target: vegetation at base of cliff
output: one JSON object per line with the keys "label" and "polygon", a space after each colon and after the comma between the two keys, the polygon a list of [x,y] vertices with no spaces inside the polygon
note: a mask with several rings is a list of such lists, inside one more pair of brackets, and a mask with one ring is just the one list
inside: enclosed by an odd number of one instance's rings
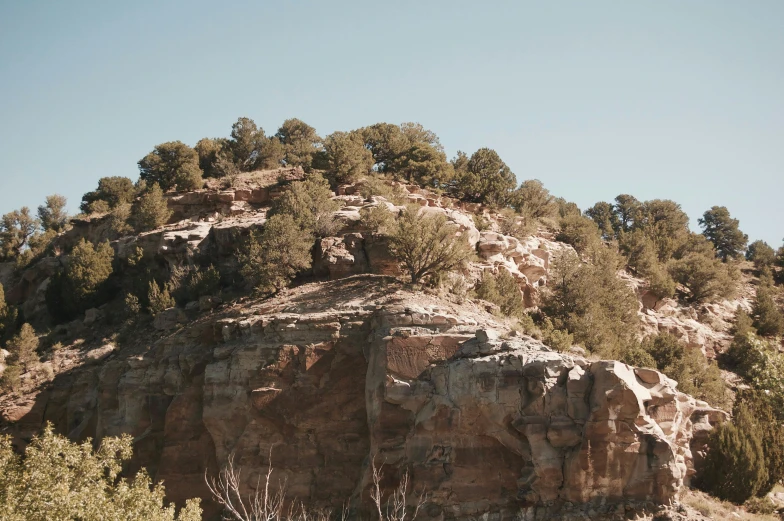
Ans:
{"label": "vegetation at base of cliff", "polygon": [[54,432],[50,424],[41,434],[33,438],[21,456],[14,451],[9,436],[0,437],[0,519],[11,521],[46,521],[56,519],[78,519],[86,521],[140,519],[155,521],[199,521],[202,514],[198,499],[189,500],[177,516],[174,505],[164,505],[164,487],[159,484],[153,485],[147,473],[143,469],[130,479],[120,477],[123,462],[128,461],[132,454],[132,439],[128,434],[118,438],[104,438],[98,449],[94,450],[90,439],[78,444]]}

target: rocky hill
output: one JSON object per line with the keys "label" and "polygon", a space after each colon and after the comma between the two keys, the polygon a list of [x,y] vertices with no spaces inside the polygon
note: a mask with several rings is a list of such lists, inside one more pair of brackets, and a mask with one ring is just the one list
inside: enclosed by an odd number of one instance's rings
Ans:
{"label": "rocky hill", "polygon": [[[200,298],[129,325],[116,317],[121,296],[71,322],[51,327],[50,337],[58,344],[36,372],[23,373],[21,390],[0,397],[3,430],[21,446],[48,421],[75,440],[130,433],[134,438],[133,469],[145,466],[156,480],[164,480],[168,496],[179,503],[195,495],[203,497],[208,518],[218,512],[204,484],[204,474],[222,467],[232,453],[243,470],[243,487],[251,488],[273,466],[273,481],[286,480],[289,494],[315,507],[368,507],[373,459],[386,467],[384,486],[392,489],[405,471],[411,472],[413,490],[426,489],[429,498],[419,516],[432,519],[614,519],[676,503],[703,456],[708,433],[729,415],[678,390],[677,383],[658,371],[595,358],[578,347],[560,352],[523,333],[519,325],[467,291],[487,272],[506,271],[514,277],[526,307],[534,309],[551,276],[553,258],[570,247],[543,228],[524,240],[501,233],[504,215],[480,205],[461,202],[414,186],[388,182],[394,196],[364,195],[361,183],[337,186],[333,199],[340,202],[337,232],[314,243],[312,271],[300,275],[294,286],[269,299],[229,292]],[[142,252],[162,269],[212,264],[225,276],[238,270],[237,248],[252,230],[263,226],[270,203],[304,174],[298,168],[240,175],[229,185],[166,195],[171,221],[159,229],[112,240],[111,245],[120,262]],[[456,284],[424,289],[404,284],[386,237],[366,228],[362,210],[382,205],[394,211],[406,203],[420,205],[422,212],[444,215],[477,253]],[[753,290],[747,285],[736,299],[698,307],[684,307],[674,300],[656,298],[642,279],[619,273],[637,293],[644,332],[670,332],[710,358],[727,347],[732,316],[738,306],[749,309]],[[50,325],[45,292],[56,270],[68,262],[67,254],[45,257],[19,273],[8,265],[0,271],[7,301],[22,308],[26,321]],[[84,237],[95,244],[110,237],[108,216],[79,219],[56,239],[56,250],[66,252]]]}

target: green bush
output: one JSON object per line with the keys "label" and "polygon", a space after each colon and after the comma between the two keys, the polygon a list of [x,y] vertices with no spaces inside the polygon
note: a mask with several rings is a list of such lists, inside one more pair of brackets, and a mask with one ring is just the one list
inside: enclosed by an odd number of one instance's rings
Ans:
{"label": "green bush", "polygon": [[592,263],[584,263],[573,253],[566,252],[554,257],[553,270],[547,290],[543,292],[541,309],[553,322],[555,328],[565,330],[573,334],[575,341],[603,357],[617,359],[637,342],[636,335],[639,325],[638,309],[639,305],[637,298],[631,287],[616,275],[624,261],[618,253],[608,248],[601,247],[595,250]]}
{"label": "green bush", "polygon": [[669,266],[669,272],[673,279],[684,286],[688,292],[685,299],[689,302],[696,303],[709,302],[724,298],[730,298],[735,294],[739,277],[735,269],[731,265],[723,263],[715,257],[710,257],[700,253],[690,253],[682,258],[672,261]]}
{"label": "green bush", "polygon": [[374,233],[386,233],[394,224],[394,217],[392,213],[386,205],[382,203],[375,206],[367,207],[363,207],[360,211],[360,215],[362,226]]}
{"label": "green bush", "polygon": [[176,304],[175,299],[171,297],[167,284],[162,288],[158,285],[156,281],[154,280],[149,282],[148,297],[148,310],[151,315],[154,316],[167,309],[174,307]]}
{"label": "green bush", "polygon": [[66,268],[52,277],[46,291],[46,302],[49,313],[57,320],[70,320],[77,317],[87,309],[101,305],[110,298],[108,281],[113,271],[112,264],[114,256],[114,251],[107,241],[96,246],[82,239],[73,249],[69,256]]}
{"label": "green bush", "polygon": [[759,495],[766,494],[784,479],[784,423],[784,413],[765,391],[753,389],[739,390],[734,409],[736,413],[742,406],[747,408],[751,413],[761,438],[766,465],[768,472],[768,479],[759,491]]}
{"label": "green bush", "polygon": [[516,214],[512,209],[507,208],[500,211],[502,219],[499,222],[499,227],[502,234],[514,237],[519,239],[524,240],[533,235],[537,229],[537,220],[530,216]]}
{"label": "green bush", "polygon": [[464,236],[456,236],[457,229],[447,221],[446,217],[440,214],[430,215],[419,211],[418,207],[410,207],[402,212],[390,237],[390,251],[399,262],[402,268],[409,276],[412,283],[417,283],[441,273],[455,270],[464,266],[467,261],[473,257],[473,252]]}
{"label": "green bush", "polygon": [[524,305],[522,295],[518,283],[510,273],[504,269],[500,269],[496,275],[484,270],[482,278],[478,283],[475,290],[476,296],[479,298],[498,305],[502,314],[511,317],[520,317],[524,316]]}
{"label": "green bush", "polygon": [[311,251],[314,241],[313,235],[300,227],[291,215],[285,213],[271,216],[261,232],[253,231],[238,257],[241,265],[241,273],[247,282],[259,293],[273,293],[285,288],[299,272],[309,269],[312,263]]}
{"label": "green bush", "polygon": [[14,332],[17,316],[17,310],[6,303],[4,295],[3,285],[0,283],[0,346],[2,346],[4,341]]}
{"label": "green bush", "polygon": [[172,213],[168,208],[166,199],[161,189],[157,184],[153,184],[139,199],[132,209],[131,217],[135,230],[139,233],[155,229],[160,227],[166,224]]}
{"label": "green bush", "polygon": [[775,257],[776,257],[774,249],[765,242],[766,241],[758,240],[751,243],[748,247],[745,256],[747,260],[752,261],[757,269],[772,268],[775,263]]}
{"label": "green bush", "polygon": [[718,407],[725,407],[729,405],[727,391],[718,366],[713,362],[708,361],[699,349],[689,348],[674,336],[668,333],[661,333],[646,338],[641,342],[640,349],[649,354],[654,363],[652,367],[662,372],[667,376],[678,382],[679,390]]}
{"label": "green bush", "polygon": [[597,246],[600,241],[600,234],[599,229],[592,220],[578,213],[570,213],[560,219],[559,230],[556,236],[556,240],[573,246],[577,252],[582,253],[587,251]]}
{"label": "green bush", "polygon": [[132,438],[128,435],[118,438],[105,437],[98,448],[94,450],[92,440],[88,439],[80,444],[71,443],[66,437],[55,434],[49,423],[41,434],[34,437],[21,456],[13,449],[10,436],[0,437],[0,519],[8,521],[39,521],[77,519],[84,521],[131,519],[155,521],[200,521],[202,513],[197,499],[188,501],[177,517],[174,505],[164,506],[164,487],[159,484],[151,488],[151,481],[145,470],[140,471],[131,481],[120,477],[123,465],[132,456]]}
{"label": "green bush", "polygon": [[210,265],[207,269],[202,269],[197,267],[191,268],[175,268],[168,284],[168,289],[178,304],[183,305],[189,302],[198,300],[201,296],[211,296],[217,294],[220,290],[220,274],[214,266]]}
{"label": "green bush", "polygon": [[8,361],[6,367],[3,372],[0,384],[4,390],[11,391],[15,391],[19,389],[21,381],[22,368],[18,365]]}
{"label": "green bush", "polygon": [[305,232],[321,237],[333,235],[339,227],[339,223],[334,217],[334,212],[340,208],[340,203],[332,199],[333,194],[327,181],[320,174],[311,174],[304,181],[294,182],[288,190],[273,203],[269,216],[282,215],[288,215]]}
{"label": "green bush", "polygon": [[698,478],[700,487],[721,499],[741,504],[758,494],[764,487],[768,479],[768,475],[760,433],[751,413],[743,404],[736,412],[732,422],[721,424],[712,431],[708,441],[708,451]]}
{"label": "green bush", "polygon": [[772,276],[768,269],[764,269],[757,287],[755,296],[752,307],[753,324],[760,336],[780,336],[784,331],[784,315],[774,299],[776,295],[777,291],[774,285]]}

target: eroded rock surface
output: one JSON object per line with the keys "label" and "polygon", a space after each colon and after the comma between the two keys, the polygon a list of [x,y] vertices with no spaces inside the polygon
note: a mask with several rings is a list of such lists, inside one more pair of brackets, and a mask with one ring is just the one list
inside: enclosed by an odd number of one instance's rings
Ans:
{"label": "eroded rock surface", "polygon": [[506,329],[477,305],[406,292],[390,278],[363,274],[327,283],[305,285],[271,301],[242,305],[203,317],[151,343],[109,349],[86,359],[94,361],[58,376],[51,387],[28,402],[5,410],[4,424],[23,441],[48,420],[75,439],[131,433],[135,440],[135,467],[145,465],[156,479],[164,479],[170,499],[181,501],[196,494],[207,497],[203,476],[205,469],[215,469],[233,453],[243,470],[243,486],[252,487],[272,463],[274,480],[287,479],[289,493],[314,506],[340,506],[349,498],[357,508],[367,507],[371,460],[385,464],[388,487],[406,470],[411,472],[414,488],[430,491],[423,516],[434,519],[472,519],[488,513],[496,519],[612,518],[631,505],[669,503],[693,471],[694,454],[702,450],[706,434],[725,414],[678,392],[674,383],[656,371],[635,369],[614,361],[594,361],[557,353],[529,337],[505,337]]}

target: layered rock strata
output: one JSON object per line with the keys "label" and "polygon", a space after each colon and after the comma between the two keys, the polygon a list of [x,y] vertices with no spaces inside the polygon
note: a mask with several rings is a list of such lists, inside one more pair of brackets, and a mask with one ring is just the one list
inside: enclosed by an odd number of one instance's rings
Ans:
{"label": "layered rock strata", "polygon": [[156,479],[164,479],[169,497],[181,501],[196,494],[206,497],[203,472],[225,463],[231,453],[243,470],[243,486],[253,487],[272,464],[274,484],[285,479],[289,494],[311,505],[338,507],[349,498],[357,509],[367,508],[372,460],[385,465],[384,487],[394,487],[404,471],[411,472],[413,489],[429,491],[423,516],[434,519],[469,519],[488,514],[494,519],[560,519],[566,516],[618,516],[630,505],[670,503],[693,471],[693,463],[711,427],[725,415],[677,391],[674,383],[656,371],[631,368],[614,361],[593,361],[558,353],[527,337],[498,338],[504,327],[472,303],[458,304],[431,296],[407,293],[389,278],[364,275],[327,283],[307,285],[271,301],[210,314],[151,344],[112,348],[81,367],[61,375],[33,401],[6,412],[5,423],[22,440],[48,420],[75,439],[131,433],[135,441],[134,467],[146,466]]}

